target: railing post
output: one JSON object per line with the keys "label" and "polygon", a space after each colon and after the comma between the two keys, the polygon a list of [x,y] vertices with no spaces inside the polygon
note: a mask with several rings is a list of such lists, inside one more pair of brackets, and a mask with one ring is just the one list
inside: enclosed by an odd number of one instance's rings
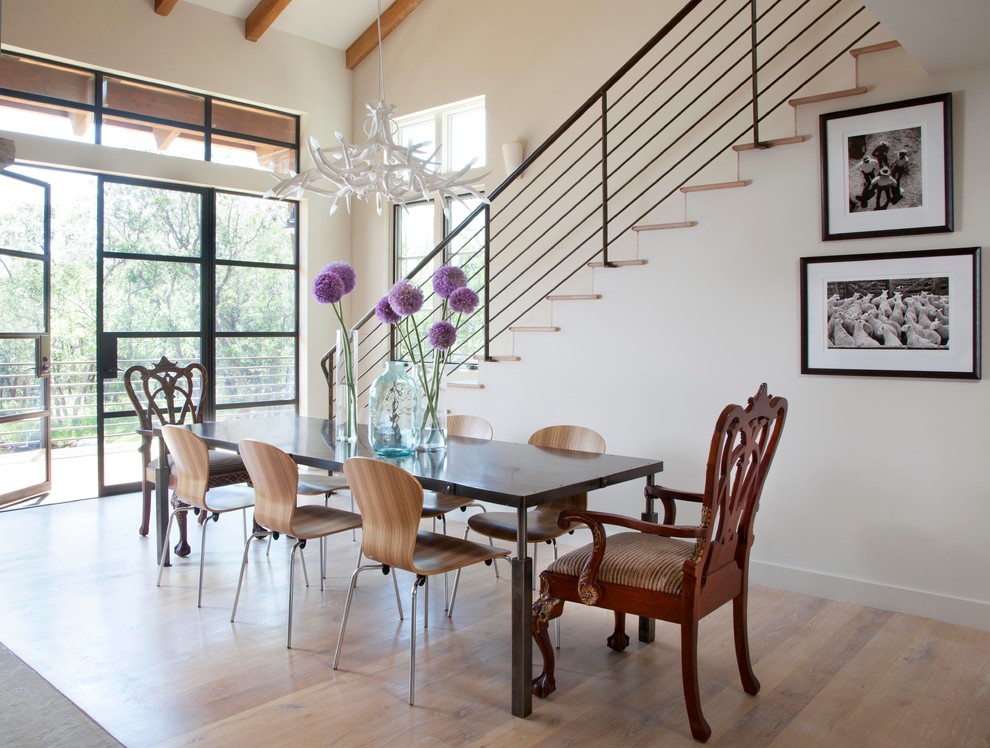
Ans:
{"label": "railing post", "polygon": [[490,300],[491,296],[490,289],[490,267],[491,255],[490,248],[491,230],[491,203],[485,203],[483,212],[484,220],[484,262],[483,269],[484,307],[483,322],[484,326],[483,335],[483,357],[485,361],[490,360]]}
{"label": "railing post", "polygon": [[609,243],[608,226],[608,156],[607,89],[601,89],[601,123],[602,129],[601,144],[602,154],[601,158],[602,180],[602,246],[603,250],[602,261],[604,267],[609,267],[608,252]]}
{"label": "railing post", "polygon": [[763,147],[760,141],[759,130],[759,110],[758,63],[757,50],[758,44],[756,0],[750,0],[751,14],[751,59],[752,71],[751,75],[752,93],[753,145],[758,148]]}

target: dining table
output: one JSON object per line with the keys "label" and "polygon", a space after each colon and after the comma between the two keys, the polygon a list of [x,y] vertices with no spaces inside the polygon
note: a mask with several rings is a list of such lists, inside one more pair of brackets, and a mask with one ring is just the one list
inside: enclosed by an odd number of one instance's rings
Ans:
{"label": "dining table", "polygon": [[[332,420],[292,415],[269,415],[190,424],[186,427],[201,437],[209,447],[235,451],[242,439],[254,439],[273,444],[289,454],[298,464],[329,471],[341,471],[346,460],[356,456],[371,457],[398,465],[416,477],[424,489],[515,508],[518,524],[516,554],[511,559],[511,714],[522,718],[532,713],[532,655],[531,616],[533,593],[533,561],[527,552],[526,534],[528,510],[543,503],[641,478],[649,485],[663,468],[662,460],[610,454],[597,454],[548,448],[504,441],[449,437],[445,449],[419,452],[403,457],[384,457],[376,454],[367,441],[367,428],[360,429],[357,441],[336,440]],[[169,465],[164,439],[159,439],[159,457],[156,478],[156,520],[158,552],[168,554],[165,530],[167,526]],[[647,642],[653,638],[652,621],[640,620],[640,639]],[[647,497],[642,519],[657,522],[652,498]]]}

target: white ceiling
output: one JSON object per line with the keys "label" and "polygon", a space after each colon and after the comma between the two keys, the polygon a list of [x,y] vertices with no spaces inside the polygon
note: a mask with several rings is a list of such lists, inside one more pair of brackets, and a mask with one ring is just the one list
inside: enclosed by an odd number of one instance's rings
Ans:
{"label": "white ceiling", "polygon": [[[325,44],[344,51],[375,21],[377,10],[376,0],[292,0],[270,28]],[[245,19],[258,4],[258,0],[182,0],[241,20]],[[381,0],[382,12],[391,5],[394,0]]]}
{"label": "white ceiling", "polygon": [[990,63],[990,46],[987,35],[990,30],[990,2],[986,0],[864,0],[864,4],[893,35],[927,73],[936,74],[955,69]]}

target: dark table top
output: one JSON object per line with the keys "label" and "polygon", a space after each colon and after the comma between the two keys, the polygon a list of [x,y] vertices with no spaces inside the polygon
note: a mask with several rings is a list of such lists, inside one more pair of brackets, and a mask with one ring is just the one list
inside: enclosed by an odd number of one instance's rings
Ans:
{"label": "dark table top", "polygon": [[408,457],[390,458],[378,456],[368,445],[365,428],[356,444],[335,443],[331,421],[287,415],[194,424],[190,428],[212,446],[236,451],[240,439],[251,438],[270,443],[290,454],[300,464],[328,470],[340,471],[345,460],[354,456],[371,457],[398,465],[416,476],[425,488],[515,507],[532,507],[544,502],[659,473],[664,468],[661,460],[605,454],[599,455],[538,447],[517,443],[449,437],[447,450],[436,452],[419,452]]}

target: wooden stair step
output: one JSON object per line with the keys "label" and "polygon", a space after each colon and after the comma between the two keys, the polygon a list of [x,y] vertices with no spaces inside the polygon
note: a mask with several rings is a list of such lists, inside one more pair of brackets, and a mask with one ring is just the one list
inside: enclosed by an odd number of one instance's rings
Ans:
{"label": "wooden stair step", "polygon": [[869,89],[865,86],[858,87],[803,97],[796,98],[788,100],[789,104],[794,107],[802,105],[835,99],[860,95],[867,93]]}
{"label": "wooden stair step", "polygon": [[795,136],[764,140],[758,144],[750,143],[732,145],[732,151],[739,152],[772,147],[784,145],[800,143],[810,139],[811,135],[797,135]]}
{"label": "wooden stair step", "polygon": [[598,300],[602,298],[602,294],[560,294],[556,295],[548,295],[545,299],[552,301],[583,300]]}
{"label": "wooden stair step", "polygon": [[[608,267],[615,267],[638,266],[645,265],[649,262],[644,259],[633,259],[631,260],[613,260],[608,263]],[[594,261],[587,263],[587,267],[598,268],[607,267],[603,261]]]}
{"label": "wooden stair step", "polygon": [[532,332],[558,332],[562,328],[553,326],[525,326],[521,327],[511,327],[508,329],[512,332],[521,332],[525,333]]}
{"label": "wooden stair step", "polygon": [[897,48],[901,46],[899,42],[895,40],[890,40],[892,41],[883,42],[853,49],[849,52],[853,57],[857,58],[863,55]]}
{"label": "wooden stair step", "polygon": [[676,222],[657,224],[652,224],[633,226],[632,228],[633,232],[672,229],[687,228],[699,225],[697,221],[683,221],[681,222]]}
{"label": "wooden stair step", "polygon": [[728,189],[747,186],[751,184],[751,180],[736,180],[738,181],[716,183],[688,186],[684,186],[679,189],[683,193],[688,193],[713,190]]}
{"label": "wooden stair step", "polygon": [[472,359],[479,362],[517,362],[522,360],[521,357],[513,355],[494,355],[487,358],[483,356],[477,356]]}
{"label": "wooden stair step", "polygon": [[447,386],[449,388],[476,389],[480,390],[486,388],[483,384],[476,382],[465,382],[449,381],[448,379]]}

